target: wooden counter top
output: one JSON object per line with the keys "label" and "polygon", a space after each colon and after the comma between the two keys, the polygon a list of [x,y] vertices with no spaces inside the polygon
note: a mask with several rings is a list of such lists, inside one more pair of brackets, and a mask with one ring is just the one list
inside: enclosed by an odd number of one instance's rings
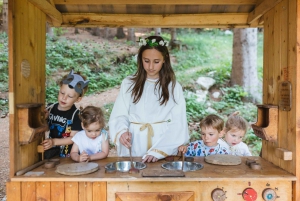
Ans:
{"label": "wooden counter top", "polygon": [[[185,177],[143,177],[141,174],[143,170],[141,170],[139,174],[132,174],[119,172],[113,173],[105,173],[105,165],[112,162],[121,161],[129,161],[129,158],[125,157],[110,157],[102,160],[92,161],[99,164],[100,169],[94,173],[77,176],[66,176],[55,172],[56,168],[45,169],[43,165],[31,171],[32,172],[44,172],[44,174],[40,176],[15,176],[11,178],[11,181],[79,181],[120,181],[233,181],[243,181],[250,179],[253,181],[273,181],[275,180],[296,181],[296,177],[293,175],[267,161],[259,157],[251,157],[242,157],[242,164],[234,166],[225,166],[209,164],[204,161],[204,157],[195,157],[195,162],[203,164],[204,168],[200,170],[192,172],[185,172]],[[161,164],[168,162],[164,160],[161,160],[155,163],[146,163],[146,169],[157,170],[162,170]],[[254,159],[261,164],[261,170],[253,170],[248,166],[246,164],[246,159]],[[75,163],[69,158],[61,158],[60,164]],[[134,161],[141,161],[140,157],[134,159]]]}

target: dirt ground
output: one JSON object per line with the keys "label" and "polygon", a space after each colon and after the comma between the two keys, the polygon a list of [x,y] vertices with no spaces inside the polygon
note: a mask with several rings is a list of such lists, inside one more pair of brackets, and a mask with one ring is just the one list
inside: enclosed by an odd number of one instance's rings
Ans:
{"label": "dirt ground", "polygon": [[[9,124],[9,117],[7,116],[4,118],[0,118],[0,123],[1,127],[0,132],[0,162],[1,160],[0,167],[0,199],[1,201],[5,197],[6,193],[6,182],[9,178]],[[96,106],[101,107],[104,105],[115,101],[119,91],[118,87],[112,89],[102,93],[88,96],[84,97],[78,104],[77,106],[82,106],[84,107],[88,105],[92,105]],[[114,149],[113,148],[110,152],[109,156],[112,156],[116,154]]]}

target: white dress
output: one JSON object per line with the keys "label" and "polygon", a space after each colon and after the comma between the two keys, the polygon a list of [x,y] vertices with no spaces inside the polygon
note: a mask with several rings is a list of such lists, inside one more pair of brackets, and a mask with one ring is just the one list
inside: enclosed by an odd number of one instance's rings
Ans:
{"label": "white dress", "polygon": [[[142,156],[151,155],[159,159],[163,158],[169,155],[177,154],[178,147],[188,142],[189,138],[186,115],[186,106],[181,85],[177,82],[174,89],[175,104],[172,94],[170,93],[170,98],[166,105],[160,105],[158,95],[158,90],[156,90],[154,94],[155,81],[147,80],[145,83],[143,93],[138,103],[134,104],[130,89],[132,81],[127,76],[123,81],[117,98],[112,111],[109,122],[109,132],[112,140],[117,147],[117,152],[119,156],[129,156],[129,150],[120,143],[119,140],[120,136],[128,129],[132,134],[132,156]],[[153,129],[153,136],[147,132]],[[169,91],[171,92],[171,83],[169,86]],[[148,143],[148,137],[149,135],[150,142]]]}
{"label": "white dress", "polygon": [[85,130],[80,131],[76,133],[72,139],[73,142],[78,146],[80,154],[84,151],[89,155],[92,155],[97,153],[102,152],[102,148],[101,150],[103,140],[107,140],[107,136],[108,136],[107,132],[103,129],[102,129],[101,133],[97,138],[93,139],[87,137],[85,131]]}
{"label": "white dress", "polygon": [[229,146],[226,141],[222,140],[224,139],[219,139],[218,142],[222,146],[229,148],[230,152],[231,150],[231,155],[242,156],[252,156],[251,152],[249,150],[248,146],[244,142],[240,142],[239,144],[233,146]]}

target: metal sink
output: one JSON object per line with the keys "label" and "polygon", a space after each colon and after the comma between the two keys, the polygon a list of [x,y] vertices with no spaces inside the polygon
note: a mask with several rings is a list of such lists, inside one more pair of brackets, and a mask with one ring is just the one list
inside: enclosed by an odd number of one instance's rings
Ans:
{"label": "metal sink", "polygon": [[[187,162],[185,161],[183,165],[183,172],[194,171],[195,171],[199,170],[203,168],[203,165],[199,163],[193,162]],[[170,162],[162,164],[162,168],[170,170],[182,170],[182,161],[176,161],[174,162]]]}
{"label": "metal sink", "polygon": [[[110,163],[106,165],[105,164],[105,169],[112,170],[114,170],[122,172],[128,172],[131,167],[131,162],[129,161],[118,161],[120,162],[116,162]],[[139,169],[140,170],[146,168],[146,164],[141,162],[133,162],[135,168]]]}

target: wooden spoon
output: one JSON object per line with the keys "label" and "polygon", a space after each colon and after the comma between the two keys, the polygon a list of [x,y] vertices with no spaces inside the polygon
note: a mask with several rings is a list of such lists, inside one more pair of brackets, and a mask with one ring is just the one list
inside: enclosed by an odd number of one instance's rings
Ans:
{"label": "wooden spoon", "polygon": [[182,153],[182,169],[181,169],[183,172],[184,166],[185,156],[183,152]]}
{"label": "wooden spoon", "polygon": [[131,168],[129,169],[129,173],[139,173],[139,169],[135,168],[132,157],[131,148],[130,146],[129,148],[130,157],[131,163]]}

